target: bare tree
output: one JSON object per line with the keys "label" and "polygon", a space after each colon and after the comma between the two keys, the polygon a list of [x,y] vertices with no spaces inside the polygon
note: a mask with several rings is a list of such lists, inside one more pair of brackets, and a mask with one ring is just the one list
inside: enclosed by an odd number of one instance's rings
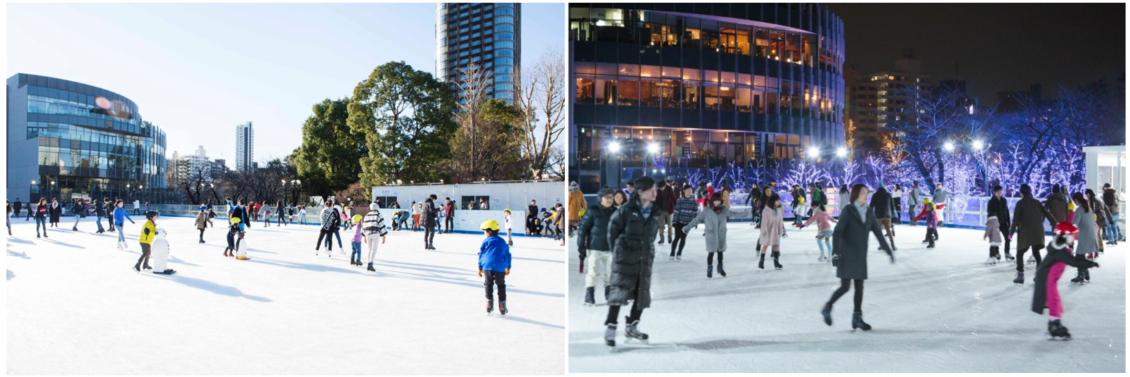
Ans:
{"label": "bare tree", "polygon": [[478,176],[479,167],[482,159],[483,148],[478,148],[478,141],[479,126],[482,120],[483,107],[488,99],[487,90],[492,84],[492,72],[487,70],[476,64],[472,63],[458,72],[458,86],[459,100],[457,104],[456,122],[460,127],[460,135],[470,138],[470,157],[464,161],[457,158],[452,161],[459,165],[464,164],[470,164],[469,175],[473,179]]}
{"label": "bare tree", "polygon": [[524,136],[522,146],[522,155],[527,161],[534,177],[540,177],[552,168],[552,149],[565,128],[565,110],[567,90],[566,66],[560,49],[553,48],[546,51],[530,69],[515,73],[514,78],[515,85],[518,89],[516,103],[524,115],[521,125]]}

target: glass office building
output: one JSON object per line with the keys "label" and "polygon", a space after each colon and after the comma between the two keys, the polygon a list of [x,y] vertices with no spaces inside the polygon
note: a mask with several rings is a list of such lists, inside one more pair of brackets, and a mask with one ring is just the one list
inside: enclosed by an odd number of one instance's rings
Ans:
{"label": "glass office building", "polygon": [[7,80],[7,199],[36,200],[41,196],[61,199],[103,197],[146,200],[153,193],[166,187],[165,132],[151,123],[143,120],[135,103],[122,95],[97,87],[62,79],[19,73]]}
{"label": "glass office building", "polygon": [[742,167],[762,162],[776,163],[802,157],[802,151],[810,146],[834,147],[843,144],[844,81],[842,72],[844,53],[843,23],[824,6],[812,4],[633,4],[569,4],[571,77],[570,180],[576,180],[588,194],[605,184],[619,188],[624,180],[645,175],[684,179],[697,169]]}
{"label": "glass office building", "polygon": [[487,89],[488,97],[501,99],[513,104],[517,91],[514,78],[518,73],[521,57],[521,5],[517,3],[438,3],[436,7],[436,77],[451,84],[458,82],[460,72],[473,63],[491,74],[493,85]]}

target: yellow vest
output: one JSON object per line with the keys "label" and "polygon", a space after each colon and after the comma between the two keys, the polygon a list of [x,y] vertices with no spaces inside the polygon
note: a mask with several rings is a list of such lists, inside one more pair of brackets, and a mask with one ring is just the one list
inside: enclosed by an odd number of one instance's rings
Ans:
{"label": "yellow vest", "polygon": [[139,239],[140,243],[151,244],[155,238],[156,232],[155,224],[151,221],[147,221],[143,226]]}

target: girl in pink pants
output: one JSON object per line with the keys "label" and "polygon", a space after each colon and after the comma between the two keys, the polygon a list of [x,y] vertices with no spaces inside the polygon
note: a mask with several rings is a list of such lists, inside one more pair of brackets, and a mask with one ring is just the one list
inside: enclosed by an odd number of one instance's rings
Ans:
{"label": "girl in pink pants", "polygon": [[1061,324],[1061,319],[1063,308],[1057,284],[1065,269],[1068,265],[1086,268],[1099,267],[1098,263],[1081,258],[1075,258],[1071,247],[1078,233],[1078,227],[1068,222],[1061,222],[1054,228],[1053,233],[1056,239],[1048,246],[1047,255],[1039,266],[1036,274],[1034,295],[1032,310],[1038,314],[1042,314],[1045,308],[1049,309],[1049,317],[1048,332],[1054,338],[1071,339],[1068,329]]}

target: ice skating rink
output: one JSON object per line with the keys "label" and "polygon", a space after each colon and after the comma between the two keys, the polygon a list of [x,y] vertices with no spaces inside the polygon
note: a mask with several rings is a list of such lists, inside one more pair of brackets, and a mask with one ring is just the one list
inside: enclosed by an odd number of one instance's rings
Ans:
{"label": "ice skating rink", "polygon": [[515,238],[512,273],[507,278],[509,314],[503,318],[486,316],[483,282],[477,275],[477,255],[483,235],[436,234],[436,251],[423,251],[423,233],[391,232],[378,253],[377,273],[349,265],[351,231],[341,231],[347,254],[339,254],[335,239],[332,258],[313,256],[318,226],[263,227],[259,221],[248,231],[250,261],[222,257],[226,232],[222,220],[206,231],[204,246],[199,244],[192,218],[160,217],[156,223],[170,232],[171,267],[179,272],[169,278],[131,270],[141,251],[137,239],[144,217],[133,215],[136,225],[126,224],[127,252],[115,249],[116,233],[95,234],[93,218],[82,219],[81,233],[71,232],[71,217],[50,230],[50,239],[35,239],[34,221],[12,220],[15,237],[7,238],[7,374],[560,374],[564,369],[564,250],[550,239]]}
{"label": "ice skating rink", "polygon": [[1064,301],[1064,323],[1074,338],[1070,341],[1051,341],[1046,334],[1047,316],[1031,312],[1035,265],[1026,265],[1025,285],[1013,285],[1015,263],[985,267],[989,244],[981,240],[984,231],[940,228],[937,248],[928,251],[923,243],[925,227],[896,226],[896,265],[891,263],[872,238],[863,306],[864,320],[875,328],[868,332],[850,330],[853,291],[840,298],[833,310],[833,326],[824,325],[819,311],[839,284],[832,264],[817,262],[816,227],[788,230],[789,238],[782,239],[782,270],[776,272],[767,258],[767,270],[758,270],[754,249],[759,230],[746,223],[730,223],[725,265],[728,277],[707,279],[702,225],[689,234],[681,262],[668,261],[669,244],[658,245],[652,281],[653,306],[643,313],[639,329],[650,335],[651,346],[632,344],[623,347],[624,318],[620,319],[615,353],[603,345],[603,322],[607,314],[602,285],[597,284],[597,307],[583,306],[584,275],[578,274],[577,246],[571,241],[569,261],[569,372],[1108,372],[1125,373],[1125,284],[1125,246],[1108,247],[1088,286],[1071,285],[1076,269],[1069,267],[1058,284]]}

